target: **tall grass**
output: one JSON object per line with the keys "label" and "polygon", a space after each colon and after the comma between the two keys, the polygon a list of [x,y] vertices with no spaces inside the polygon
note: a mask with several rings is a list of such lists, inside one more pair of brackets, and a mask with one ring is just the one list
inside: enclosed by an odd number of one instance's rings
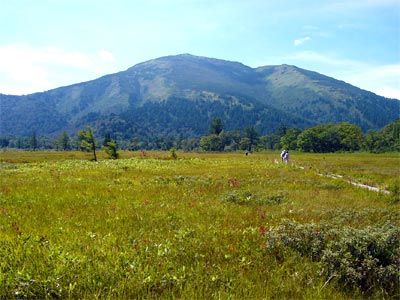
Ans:
{"label": "tall grass", "polygon": [[[378,263],[370,265],[389,275],[377,278],[388,282],[371,281],[372,288],[367,289],[347,275],[348,269],[328,269],[334,261],[328,254],[335,253],[333,243],[346,243],[346,239],[358,242],[363,236],[372,239],[388,228],[399,228],[399,203],[390,195],[372,192],[347,184],[345,180],[328,178],[317,175],[322,169],[360,179],[369,174],[371,184],[382,186],[399,183],[399,169],[389,167],[400,163],[397,155],[340,154],[327,156],[294,154],[292,165],[274,164],[277,153],[259,153],[248,156],[241,154],[177,153],[178,160],[169,159],[170,153],[156,152],[145,153],[123,152],[120,160],[107,160],[101,155],[98,163],[88,161],[83,153],[3,152],[1,156],[0,217],[0,298],[95,299],[264,299],[354,299],[399,297],[391,271]],[[300,244],[300,251],[290,243],[283,242],[307,235],[313,237],[313,229],[325,233],[324,247],[320,248],[320,259],[315,259],[304,250],[309,244]],[[400,257],[395,244],[385,240],[382,244],[394,260],[386,263],[392,268]],[[349,237],[349,231],[359,235]]]}

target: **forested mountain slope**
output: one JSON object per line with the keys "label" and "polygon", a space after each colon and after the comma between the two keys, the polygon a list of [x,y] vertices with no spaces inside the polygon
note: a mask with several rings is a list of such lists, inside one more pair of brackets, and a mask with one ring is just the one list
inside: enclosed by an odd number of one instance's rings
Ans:
{"label": "forested mountain slope", "polygon": [[359,126],[365,131],[369,129],[379,129],[399,117],[400,109],[400,101],[379,96],[346,83],[314,72],[287,65],[269,66],[254,68],[235,62],[184,54],[163,57],[138,64],[122,72],[107,75],[97,79],[40,93],[21,96],[0,95],[1,117],[0,135],[12,134],[26,136],[35,133],[55,136],[65,130],[69,133],[74,133],[88,124],[96,129],[97,133],[112,132],[124,138],[134,135],[168,135],[181,133],[186,136],[199,136],[206,132],[211,119],[218,116],[222,118],[227,130],[242,129],[248,126],[253,126],[262,134],[273,132],[281,125],[303,128],[323,123],[345,121]]}

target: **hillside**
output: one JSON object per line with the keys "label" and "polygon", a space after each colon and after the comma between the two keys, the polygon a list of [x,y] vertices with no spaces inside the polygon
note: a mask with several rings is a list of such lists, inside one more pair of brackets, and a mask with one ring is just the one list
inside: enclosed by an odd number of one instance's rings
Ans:
{"label": "hillside", "polygon": [[181,55],[163,57],[138,64],[122,72],[104,76],[95,80],[76,84],[44,92],[21,96],[0,95],[1,117],[0,135],[12,134],[26,136],[35,133],[55,136],[65,130],[72,134],[87,125],[94,127],[99,135],[109,130],[125,139],[134,135],[168,135],[181,133],[185,136],[198,136],[206,133],[211,118],[218,116],[222,118],[228,130],[238,129],[253,126],[262,134],[273,132],[281,125],[292,126],[303,128],[322,123],[346,121],[358,125],[365,131],[369,129],[378,129],[399,117],[400,109],[400,101],[381,97],[338,80],[310,71],[287,65],[251,68],[240,63],[185,54]]}

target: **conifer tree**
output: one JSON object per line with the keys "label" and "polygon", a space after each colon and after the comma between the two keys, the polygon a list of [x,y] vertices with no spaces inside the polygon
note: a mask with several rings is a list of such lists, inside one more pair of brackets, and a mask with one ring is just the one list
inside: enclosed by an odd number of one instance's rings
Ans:
{"label": "conifer tree", "polygon": [[60,139],[60,143],[61,149],[65,151],[65,150],[69,149],[69,141],[70,139],[67,133],[65,132],[67,131],[64,131]]}
{"label": "conifer tree", "polygon": [[116,159],[120,156],[119,155],[117,152],[117,144],[116,142],[112,140],[113,141],[109,141],[105,147],[104,145],[104,149],[107,155],[112,159]]}
{"label": "conifer tree", "polygon": [[82,130],[78,132],[78,136],[79,136],[81,142],[80,144],[81,148],[88,150],[93,152],[93,160],[96,161],[97,161],[96,150],[96,142],[93,130],[89,125],[88,127],[87,125],[86,130]]}
{"label": "conifer tree", "polygon": [[33,132],[33,133],[30,140],[30,146],[32,150],[32,151],[36,151],[36,150],[38,146],[38,142],[36,134],[36,132]]}

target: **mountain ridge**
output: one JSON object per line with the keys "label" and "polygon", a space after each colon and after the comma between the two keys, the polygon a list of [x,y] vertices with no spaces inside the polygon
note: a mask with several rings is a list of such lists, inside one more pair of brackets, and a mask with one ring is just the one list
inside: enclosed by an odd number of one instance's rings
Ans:
{"label": "mountain ridge", "polygon": [[[91,125],[101,133],[108,131],[116,132],[126,138],[139,132],[150,131],[160,135],[173,134],[186,134],[196,136],[204,134],[211,118],[217,116],[222,117],[227,125],[227,129],[242,129],[246,126],[255,126],[262,134],[271,132],[281,125],[304,127],[330,122],[349,122],[360,126],[364,131],[380,128],[399,117],[400,101],[379,96],[339,80],[308,70],[289,65],[264,66],[252,68],[241,63],[186,54],[161,57],[137,64],[123,71],[103,76],[93,80],[57,88],[44,92],[18,96],[0,94],[1,116],[0,134],[29,135],[33,130],[39,134],[57,135],[64,130],[71,133],[86,125]],[[191,125],[182,111],[189,111],[194,115]],[[168,105],[174,107],[175,111],[168,111]],[[180,128],[180,122],[185,124],[184,129]],[[200,122],[206,124],[194,124]]]}

